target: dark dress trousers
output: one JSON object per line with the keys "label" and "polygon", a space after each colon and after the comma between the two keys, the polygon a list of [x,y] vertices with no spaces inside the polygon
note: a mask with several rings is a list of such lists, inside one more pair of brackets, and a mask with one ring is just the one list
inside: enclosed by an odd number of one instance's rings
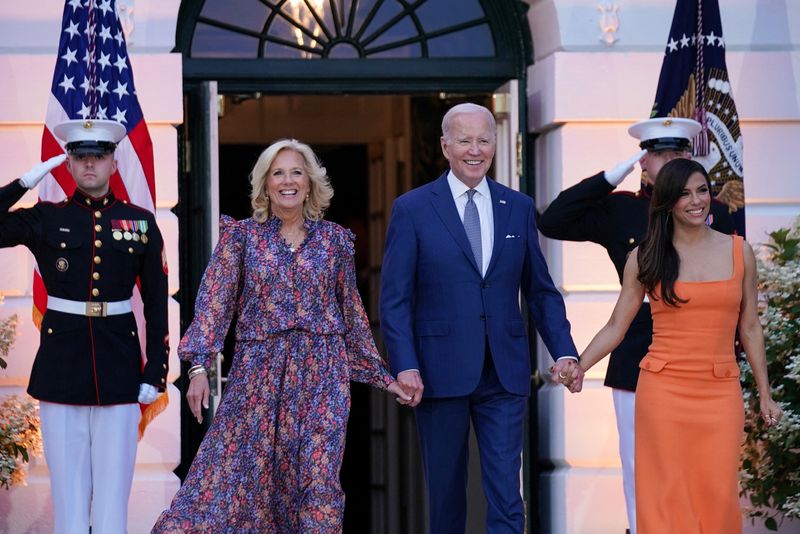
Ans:
{"label": "dark dress trousers", "polygon": [[[644,188],[638,192],[614,192],[614,188],[605,180],[604,173],[600,172],[561,192],[538,219],[538,230],[548,238],[570,241],[588,241],[596,243],[604,247],[613,263],[621,283],[625,264],[629,253],[640,244],[646,235],[650,197],[649,191]],[[622,342],[611,354],[604,384],[613,388],[635,391],[639,373],[639,362],[646,354],[652,338],[652,322],[649,303],[644,303],[634,319]],[[728,234],[734,233],[733,221],[725,205],[714,200],[711,207],[712,228]]]}
{"label": "dark dress trousers", "polygon": [[142,368],[141,345],[133,312],[99,317],[93,310],[91,316],[47,310],[42,320],[40,345],[32,368],[28,393],[39,400],[74,405],[105,405],[137,402],[140,383],[148,383],[163,391],[166,385],[167,361],[169,352],[167,326],[167,271],[162,238],[153,216],[149,211],[118,199],[111,192],[97,200],[76,190],[72,197],[59,203],[40,202],[28,209],[8,210],[28,191],[16,180],[0,189],[0,247],[25,246],[34,253],[48,296],[79,302],[116,302],[130,299],[138,276],[147,328],[145,344],[148,363]]}

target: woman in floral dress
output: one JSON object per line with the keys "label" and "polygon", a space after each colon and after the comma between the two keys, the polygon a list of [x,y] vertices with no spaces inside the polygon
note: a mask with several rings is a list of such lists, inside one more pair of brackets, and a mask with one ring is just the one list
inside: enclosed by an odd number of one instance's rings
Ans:
{"label": "woman in floral dress", "polygon": [[207,268],[197,296],[194,319],[178,347],[180,358],[192,362],[187,400],[195,417],[202,421],[201,404],[207,407],[209,390],[206,372],[222,346],[235,309],[238,313],[235,351],[224,398],[183,484],[169,508],[160,517],[152,532],[209,533],[341,533],[344,498],[339,479],[350,403],[349,381],[354,380],[390,390],[402,404],[410,400],[391,376],[376,349],[355,281],[353,233],[321,218],[333,194],[325,172],[310,147],[295,140],[281,140],[263,151],[251,174],[253,217],[239,222],[223,215],[220,239]]}

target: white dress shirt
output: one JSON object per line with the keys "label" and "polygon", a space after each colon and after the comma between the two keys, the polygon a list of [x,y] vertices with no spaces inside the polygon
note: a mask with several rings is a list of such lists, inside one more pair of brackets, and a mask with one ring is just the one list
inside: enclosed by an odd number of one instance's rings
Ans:
{"label": "white dress shirt", "polygon": [[[482,255],[481,276],[485,275],[491,260],[494,236],[493,214],[491,196],[486,176],[485,176],[474,189],[478,192],[472,196],[479,215],[481,230],[481,243]],[[460,218],[463,224],[466,204],[468,200],[467,192],[469,188],[454,175],[452,171],[449,171],[447,179]]]}

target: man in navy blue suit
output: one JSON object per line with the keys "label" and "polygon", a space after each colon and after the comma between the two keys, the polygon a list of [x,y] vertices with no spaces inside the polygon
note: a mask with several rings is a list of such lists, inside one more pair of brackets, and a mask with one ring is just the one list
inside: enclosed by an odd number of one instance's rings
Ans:
{"label": "man in navy blue suit", "polygon": [[553,284],[539,246],[533,199],[499,184],[487,177],[496,148],[496,123],[489,109],[473,104],[460,104],[450,109],[443,117],[441,147],[451,169],[436,180],[403,195],[395,201],[388,231],[381,278],[381,324],[390,362],[400,384],[413,399],[407,403],[415,408],[424,469],[428,486],[431,534],[465,533],[469,427],[472,422],[478,442],[483,488],[487,503],[487,533],[523,533],[524,511],[519,488],[525,414],[530,387],[531,366],[526,325],[521,315],[520,292],[532,319],[551,355],[557,360],[552,369],[558,381],[577,388],[582,379],[562,297]]}

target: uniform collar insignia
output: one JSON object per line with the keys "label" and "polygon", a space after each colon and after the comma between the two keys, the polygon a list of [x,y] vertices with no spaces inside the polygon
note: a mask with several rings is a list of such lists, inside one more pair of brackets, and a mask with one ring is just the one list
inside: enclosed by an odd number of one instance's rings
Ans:
{"label": "uniform collar insignia", "polygon": [[114,195],[111,190],[106,194],[104,196],[95,198],[85,193],[79,189],[75,189],[72,198],[73,202],[77,203],[77,204],[92,210],[102,210],[111,206],[116,200]]}

